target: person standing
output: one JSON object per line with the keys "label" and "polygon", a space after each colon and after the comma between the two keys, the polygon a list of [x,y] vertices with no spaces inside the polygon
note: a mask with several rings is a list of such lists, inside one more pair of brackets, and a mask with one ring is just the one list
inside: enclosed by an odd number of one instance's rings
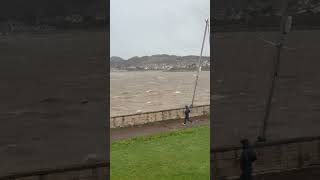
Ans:
{"label": "person standing", "polygon": [[252,163],[257,160],[256,154],[253,149],[250,145],[249,141],[248,139],[245,139],[241,140],[242,147],[242,151],[240,159],[240,161],[241,175],[240,180],[252,180],[252,172],[253,170]]}
{"label": "person standing", "polygon": [[185,116],[183,125],[186,125],[187,121],[192,122],[190,119],[189,115],[191,111],[190,110],[188,106],[186,104],[185,108],[185,112],[184,110]]}

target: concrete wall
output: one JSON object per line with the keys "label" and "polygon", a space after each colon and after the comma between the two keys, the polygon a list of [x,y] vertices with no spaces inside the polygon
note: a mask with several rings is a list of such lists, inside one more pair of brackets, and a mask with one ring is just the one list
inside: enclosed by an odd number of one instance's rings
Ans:
{"label": "concrete wall", "polygon": [[32,172],[20,173],[13,174],[5,176],[0,176],[0,179],[4,179],[31,180],[105,180],[109,175],[109,171],[107,167],[101,167],[89,168],[90,167],[82,169],[74,170],[62,169],[42,170]]}
{"label": "concrete wall", "polygon": [[109,175],[109,169],[107,164],[105,163],[99,163],[97,164],[87,165],[85,164],[55,169],[39,170],[31,172],[19,172],[14,174],[10,174],[5,176],[0,176],[0,180],[4,179],[31,180],[105,180]]}
{"label": "concrete wall", "polygon": [[[254,164],[254,172],[257,174],[266,173],[276,171],[283,171],[292,169],[296,169],[309,167],[313,165],[320,165],[320,137],[311,137],[309,138],[304,138],[285,140],[286,141],[271,142],[260,144],[255,144],[254,146],[257,153],[258,160]],[[239,161],[241,153],[241,147],[227,147],[225,148],[217,148],[213,150],[213,164],[211,165],[215,179],[222,179],[228,177],[238,177],[240,174]]]}
{"label": "concrete wall", "polygon": [[[178,119],[184,118],[184,108],[179,108],[181,109],[175,109],[158,111],[145,113],[136,114],[120,116],[111,117],[110,122],[110,127],[113,128],[125,127],[137,125],[140,125],[153,122],[169,120]],[[196,106],[191,109],[191,112],[190,117],[193,117],[206,116],[210,114],[210,105],[203,105],[201,106]]]}
{"label": "concrete wall", "polygon": [[[68,172],[59,174],[55,174],[43,176],[41,177],[42,179],[40,180],[104,180],[107,178],[108,174],[106,168],[102,169],[102,168],[94,170],[91,169],[79,171]],[[32,178],[35,180],[39,180],[39,177],[40,176]],[[30,178],[29,178],[30,180],[32,179]]]}

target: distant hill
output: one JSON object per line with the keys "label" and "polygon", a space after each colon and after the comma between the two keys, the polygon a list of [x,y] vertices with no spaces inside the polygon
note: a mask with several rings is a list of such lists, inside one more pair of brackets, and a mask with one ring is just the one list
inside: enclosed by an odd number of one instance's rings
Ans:
{"label": "distant hill", "polygon": [[125,64],[125,60],[120,57],[114,56],[110,58],[110,66],[111,68],[115,68],[120,69]]}
{"label": "distant hill", "polygon": [[[197,64],[199,59],[199,56],[178,56],[172,55],[162,54],[160,55],[145,56],[139,57],[135,56],[127,60],[125,60],[120,57],[118,57],[114,56],[110,58],[110,67],[113,68],[120,69],[124,69],[130,67],[144,67],[152,65],[155,66],[165,65],[168,66],[185,66],[193,64]],[[210,61],[210,57],[203,57],[203,61],[207,63],[211,62]]]}
{"label": "distant hill", "polygon": [[[223,1],[216,0],[214,3],[214,16],[213,21],[215,29],[216,30],[222,27],[229,27],[231,26],[246,29],[246,28],[263,27],[274,27],[278,28],[281,19],[282,1],[276,0],[227,0]],[[293,29],[299,29],[307,27],[320,27],[320,0],[290,0],[288,5],[289,7],[289,13],[293,18]]]}
{"label": "distant hill", "polygon": [[11,22],[27,25],[35,25],[44,24],[56,27],[60,29],[64,28],[85,27],[97,27],[97,26],[105,28],[105,24],[109,24],[109,19],[105,13],[108,9],[107,5],[107,1],[91,0],[29,0],[25,1],[21,0],[5,0],[1,3],[0,10],[0,23],[4,23]]}
{"label": "distant hill", "polygon": [[17,20],[22,20],[31,17],[35,16],[42,17],[49,17],[64,16],[72,14],[79,14],[83,16],[88,16],[105,15],[105,11],[107,10],[106,4],[107,5],[106,1],[92,0],[29,0],[25,1],[21,0],[6,0],[2,2],[0,8],[0,17],[9,18],[9,19],[13,18]]}

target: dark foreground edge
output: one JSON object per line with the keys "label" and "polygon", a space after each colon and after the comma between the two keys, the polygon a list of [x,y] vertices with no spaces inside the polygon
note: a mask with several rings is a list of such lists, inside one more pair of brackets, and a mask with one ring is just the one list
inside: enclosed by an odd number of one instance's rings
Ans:
{"label": "dark foreground edge", "polygon": [[[266,142],[257,142],[252,145],[256,148],[261,148],[271,146],[287,144],[296,143],[310,142],[311,141],[320,140],[320,136],[313,136],[309,137],[302,137],[287,139],[281,140],[277,140]],[[217,147],[213,149],[211,149],[211,153],[220,152],[225,152],[235,150],[240,150],[243,148],[239,145],[234,145],[236,146],[231,146]]]}
{"label": "dark foreground edge", "polygon": [[43,176],[55,174],[64,173],[74,171],[93,170],[100,168],[105,168],[108,170],[110,166],[110,163],[108,162],[98,162],[96,163],[90,163],[82,164],[78,164],[62,167],[57,168],[45,169],[30,171],[13,173],[5,175],[0,175],[0,180],[4,180],[13,179],[30,177],[35,176]]}

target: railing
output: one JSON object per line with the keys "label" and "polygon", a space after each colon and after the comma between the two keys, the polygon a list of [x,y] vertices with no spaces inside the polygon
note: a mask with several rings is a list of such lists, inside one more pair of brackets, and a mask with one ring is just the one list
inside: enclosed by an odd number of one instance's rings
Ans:
{"label": "railing", "polygon": [[97,163],[87,164],[71,165],[73,166],[59,168],[49,169],[38,170],[25,172],[14,173],[2,176],[0,176],[0,180],[14,180],[18,179],[39,180],[103,180],[107,179],[109,168],[109,163],[105,162],[101,162]]}
{"label": "railing", "polygon": [[[254,148],[257,153],[258,160],[254,164],[254,173],[259,174],[277,171],[285,171],[293,169],[299,169],[309,167],[315,165],[320,165],[320,137],[305,137],[279,141],[275,141],[264,143],[260,143],[254,144]],[[234,146],[230,147],[215,148],[211,152],[212,157],[211,159],[212,163],[211,164],[213,175],[216,179],[224,179],[232,177],[239,177],[240,173],[240,167],[239,162],[241,151],[242,151],[240,146]]]}
{"label": "railing", "polygon": [[[184,108],[177,108],[179,109],[174,109],[158,111],[143,113],[134,114],[128,115],[111,117],[110,120],[110,127],[113,128],[126,127],[130,126],[139,125],[155,122],[168,120],[179,119],[183,118],[184,116]],[[190,117],[208,116],[210,113],[210,105],[202,105],[200,106],[194,106],[191,110]]]}

